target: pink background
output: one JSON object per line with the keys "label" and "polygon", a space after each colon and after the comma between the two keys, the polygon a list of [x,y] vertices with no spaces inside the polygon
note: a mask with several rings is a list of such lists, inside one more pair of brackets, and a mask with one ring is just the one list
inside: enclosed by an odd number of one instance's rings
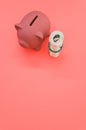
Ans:
{"label": "pink background", "polygon": [[[0,0],[0,130],[86,130],[86,0]],[[56,59],[50,57],[47,52],[47,48],[48,38],[44,41],[41,51],[37,52],[33,50],[29,49],[27,50],[20,47],[17,41],[17,37],[15,27],[14,29],[14,24],[20,21],[25,14],[33,10],[38,10],[42,11],[47,14],[51,21],[51,31],[58,29],[64,33],[65,37],[64,48],[60,56]]]}

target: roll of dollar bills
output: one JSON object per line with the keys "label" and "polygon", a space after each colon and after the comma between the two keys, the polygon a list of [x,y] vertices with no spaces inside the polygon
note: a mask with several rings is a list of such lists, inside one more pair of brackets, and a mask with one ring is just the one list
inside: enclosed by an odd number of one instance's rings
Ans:
{"label": "roll of dollar bills", "polygon": [[64,36],[62,32],[58,31],[53,31],[55,32],[52,32],[49,38],[48,48],[49,54],[50,56],[54,57],[58,57],[60,53],[62,50],[63,46]]}

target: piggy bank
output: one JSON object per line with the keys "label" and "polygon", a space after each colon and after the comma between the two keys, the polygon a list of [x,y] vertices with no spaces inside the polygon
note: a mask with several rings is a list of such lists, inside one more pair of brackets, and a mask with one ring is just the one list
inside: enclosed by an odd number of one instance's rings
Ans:
{"label": "piggy bank", "polygon": [[29,13],[25,16],[24,17],[19,24],[15,24],[15,27],[17,31],[18,41],[21,46],[26,48],[30,48],[28,47],[38,50],[40,50],[42,44],[44,39],[48,36],[49,36],[50,32],[50,22],[47,16],[43,13],[39,11],[33,11]]}

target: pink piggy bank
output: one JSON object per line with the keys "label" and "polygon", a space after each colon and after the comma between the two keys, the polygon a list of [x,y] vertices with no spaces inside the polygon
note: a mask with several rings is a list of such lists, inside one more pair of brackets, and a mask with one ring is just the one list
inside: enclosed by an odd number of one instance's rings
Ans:
{"label": "pink piggy bank", "polygon": [[25,16],[24,17],[20,23],[15,25],[16,31],[17,29],[17,33],[19,44],[23,47],[28,48],[30,47],[37,50],[40,50],[42,44],[44,39],[48,36],[49,36],[50,32],[50,22],[47,16],[43,13],[39,11],[33,11],[31,12]]}

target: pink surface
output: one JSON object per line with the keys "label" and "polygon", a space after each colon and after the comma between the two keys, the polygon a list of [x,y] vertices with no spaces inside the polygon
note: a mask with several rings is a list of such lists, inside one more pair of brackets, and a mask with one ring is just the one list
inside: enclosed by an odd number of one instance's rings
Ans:
{"label": "pink surface", "polygon": [[[86,1],[84,0],[50,0],[1,0],[0,3],[0,64],[0,130],[86,130],[86,38]],[[17,39],[16,31],[13,25],[17,22],[20,21],[23,16],[34,9],[42,11],[47,14],[51,21],[51,30],[57,29],[63,32],[65,36],[64,48],[60,56],[56,60],[50,57],[47,52],[47,45],[48,39],[43,43],[42,50],[38,52],[30,49],[26,50],[19,46]]]}

